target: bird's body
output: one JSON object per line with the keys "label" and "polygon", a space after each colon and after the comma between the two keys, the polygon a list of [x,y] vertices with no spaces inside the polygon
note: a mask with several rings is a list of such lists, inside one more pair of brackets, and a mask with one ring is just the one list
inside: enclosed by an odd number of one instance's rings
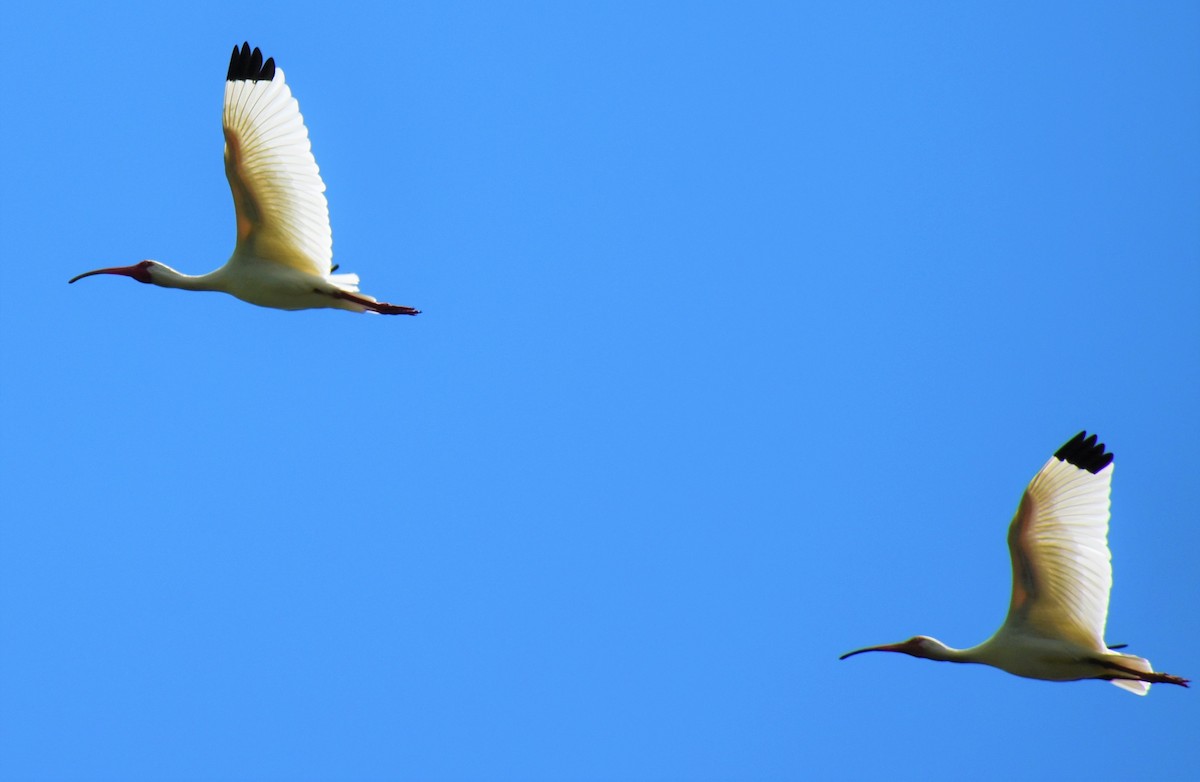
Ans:
{"label": "bird's body", "polygon": [[358,292],[358,275],[334,273],[332,262],[332,237],[323,185],[298,105],[273,59],[263,60],[260,50],[234,46],[226,82],[223,118],[226,170],[236,209],[237,244],[227,263],[209,274],[190,276],[148,259],[132,266],[104,268],[78,275],[69,282],[97,274],[118,274],[163,287],[224,292],[258,306],[289,310],[330,308],[386,314],[419,314],[414,308],[384,303]]}
{"label": "bird's body", "polygon": [[151,278],[147,282],[163,287],[197,291],[217,291],[227,293],[249,303],[264,307],[288,310],[335,307],[355,311],[366,311],[365,305],[348,298],[338,298],[343,294],[353,293],[355,276],[335,274],[324,277],[301,271],[289,266],[236,252],[226,264],[210,273],[202,275],[186,275],[158,262],[145,261],[130,269],[142,268],[139,273],[131,271],[127,274],[139,280],[142,273]]}
{"label": "bird's body", "polygon": [[1021,677],[1054,681],[1101,679],[1138,694],[1146,694],[1151,683],[1169,683],[1187,686],[1186,679],[1154,671],[1146,659],[1112,650],[1103,642],[1111,581],[1110,554],[1107,543],[1112,455],[1083,431],[1057,451],[1028,486],[1008,532],[1013,571],[1013,590],[1008,616],[999,630],[985,642],[967,649],[953,649],[932,638],[920,635],[900,643],[864,648],[843,655],[841,659],[867,651],[898,652],[934,660],[989,665]]}
{"label": "bird's body", "polygon": [[1154,676],[1166,676],[1153,673],[1148,661],[1142,658],[1044,635],[1029,632],[1017,625],[1005,625],[988,640],[974,647],[959,649],[948,647],[934,639],[922,636],[888,647],[873,647],[846,654],[843,658],[864,651],[899,651],[934,660],[988,665],[1021,677],[1051,681],[1073,681],[1087,679],[1112,679],[1114,684],[1141,694],[1148,690],[1148,683],[1138,680],[1113,677],[1118,667]]}

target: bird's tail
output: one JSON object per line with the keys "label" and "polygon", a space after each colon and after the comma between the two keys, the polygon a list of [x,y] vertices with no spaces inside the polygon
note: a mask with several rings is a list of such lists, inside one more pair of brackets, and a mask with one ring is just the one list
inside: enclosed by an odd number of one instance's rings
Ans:
{"label": "bird's tail", "polygon": [[[1107,657],[1119,658],[1111,661],[1129,670],[1145,673],[1153,673],[1153,668],[1148,660],[1134,655],[1115,653],[1110,653]],[[1147,695],[1151,683],[1142,680],[1130,678],[1114,678],[1110,680],[1112,684],[1138,695]]]}
{"label": "bird's tail", "polygon": [[348,292],[355,293],[359,292],[359,276],[354,273],[340,273],[336,274],[330,274],[328,278],[329,282],[341,289]]}

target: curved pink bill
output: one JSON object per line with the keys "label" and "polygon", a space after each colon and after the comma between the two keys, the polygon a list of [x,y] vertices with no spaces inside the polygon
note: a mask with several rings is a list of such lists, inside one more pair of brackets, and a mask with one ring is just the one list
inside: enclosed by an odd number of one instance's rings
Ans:
{"label": "curved pink bill", "polygon": [[898,643],[896,644],[891,644],[867,647],[855,650],[842,655],[837,659],[843,660],[855,655],[867,652],[877,651],[886,652],[903,652],[904,643]]}
{"label": "curved pink bill", "polygon": [[108,274],[128,276],[141,281],[146,281],[141,278],[143,275],[141,264],[124,267],[114,267],[104,268],[86,272],[78,275],[69,280],[69,284],[73,283],[83,278],[95,275],[104,274]]}

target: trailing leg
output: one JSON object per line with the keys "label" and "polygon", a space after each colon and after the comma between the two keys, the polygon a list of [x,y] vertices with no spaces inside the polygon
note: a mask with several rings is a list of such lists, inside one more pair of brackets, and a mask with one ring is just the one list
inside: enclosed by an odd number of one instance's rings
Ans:
{"label": "trailing leg", "polygon": [[367,297],[341,290],[334,290],[330,295],[336,298],[356,303],[371,311],[381,314],[394,315],[415,315],[420,314],[420,310],[402,305],[395,305],[384,302],[379,302]]}
{"label": "trailing leg", "polygon": [[1174,675],[1151,671],[1140,671],[1126,666],[1111,660],[1101,658],[1096,661],[1107,668],[1127,674],[1127,677],[1107,677],[1111,678],[1128,678],[1150,683],[1166,683],[1173,684],[1187,688],[1190,680]]}

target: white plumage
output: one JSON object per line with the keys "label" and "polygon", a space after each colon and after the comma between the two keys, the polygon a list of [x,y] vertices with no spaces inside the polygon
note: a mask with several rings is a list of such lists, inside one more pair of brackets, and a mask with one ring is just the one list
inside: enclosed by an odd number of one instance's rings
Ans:
{"label": "white plumage", "polygon": [[1103,679],[1137,694],[1147,694],[1151,682],[1187,685],[1187,679],[1154,671],[1147,659],[1114,651],[1105,645],[1104,636],[1112,574],[1107,539],[1113,459],[1096,437],[1081,432],[1060,448],[1035,476],[1024,493],[1007,535],[1014,574],[1009,614],[1000,629],[985,642],[969,649],[954,649],[923,635],[900,643],[863,648],[843,655],[841,659],[867,651],[897,652],[940,661],[987,664],[1019,676],[1056,681]]}
{"label": "white plumage", "polygon": [[255,305],[284,309],[332,308],[386,314],[419,314],[414,308],[384,303],[358,292],[358,275],[332,272],[332,237],[325,191],[299,107],[286,82],[283,70],[244,43],[240,49],[234,46],[226,81],[223,116],[226,172],[235,204],[237,243],[227,264],[206,275],[188,276],[156,261],[147,260],[132,266],[100,269],[79,275],[69,282],[97,274],[117,274],[165,287],[226,292]]}
{"label": "white plumage", "polygon": [[1110,552],[1107,545],[1111,482],[1114,466],[1111,462],[1096,474],[1053,456],[1030,483],[1009,529],[1009,543],[1013,566],[1013,592],[1006,624],[1018,624],[1043,635],[1058,634],[1079,645],[1102,648],[1112,579]]}

